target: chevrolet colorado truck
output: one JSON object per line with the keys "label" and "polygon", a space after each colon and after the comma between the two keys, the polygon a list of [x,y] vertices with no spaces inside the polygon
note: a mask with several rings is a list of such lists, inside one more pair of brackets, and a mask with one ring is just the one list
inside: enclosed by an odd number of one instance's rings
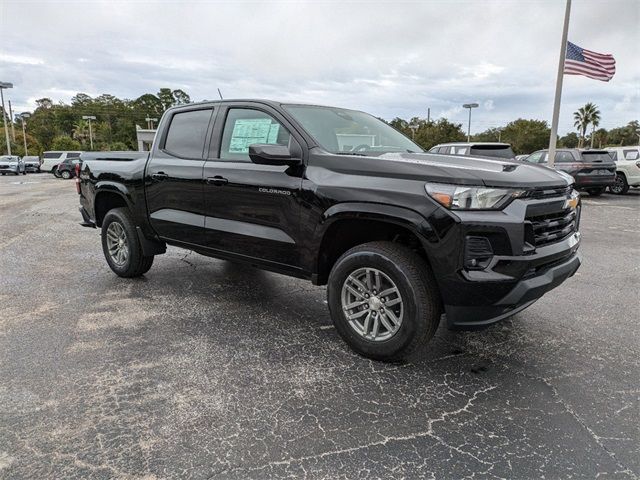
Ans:
{"label": "chevrolet colorado truck", "polygon": [[123,278],[143,275],[151,268],[155,255],[165,253],[166,244],[300,278],[327,287],[328,308],[338,333],[355,350],[366,357],[386,361],[401,361],[430,340],[443,317],[450,329],[480,329],[522,310],[574,274],[580,265],[580,200],[569,175],[541,166],[507,160],[430,154],[384,122],[366,113],[340,108],[257,100],[225,100],[170,107],[161,119],[151,152],[83,153],[76,180],[84,226],[100,228],[104,255],[112,271]]}

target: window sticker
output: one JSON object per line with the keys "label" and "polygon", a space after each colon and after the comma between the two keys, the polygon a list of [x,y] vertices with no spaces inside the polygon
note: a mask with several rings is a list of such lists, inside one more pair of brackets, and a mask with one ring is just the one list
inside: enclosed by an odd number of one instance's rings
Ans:
{"label": "window sticker", "polygon": [[272,144],[276,144],[280,125],[271,123],[271,119],[267,118],[261,118],[259,119],[241,119],[235,120],[234,126],[230,142],[229,152],[237,154],[247,154],[249,150],[249,146],[253,144],[267,143]]}

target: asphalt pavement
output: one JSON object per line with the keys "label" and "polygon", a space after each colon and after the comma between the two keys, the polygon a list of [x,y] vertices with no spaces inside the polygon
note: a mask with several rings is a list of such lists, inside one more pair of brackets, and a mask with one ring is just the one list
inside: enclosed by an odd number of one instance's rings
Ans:
{"label": "asphalt pavement", "polygon": [[391,365],[370,361],[353,353],[339,338],[328,315],[324,287],[169,247],[142,279],[127,280],[116,277],[104,262],[98,230],[81,227],[74,184],[47,174],[0,178],[0,478],[146,478],[303,478],[356,479],[393,478],[623,479],[640,477],[640,189],[623,196],[585,197],[582,217],[583,265],[575,276],[520,314],[483,332],[457,333],[441,328],[423,353],[410,364]]}

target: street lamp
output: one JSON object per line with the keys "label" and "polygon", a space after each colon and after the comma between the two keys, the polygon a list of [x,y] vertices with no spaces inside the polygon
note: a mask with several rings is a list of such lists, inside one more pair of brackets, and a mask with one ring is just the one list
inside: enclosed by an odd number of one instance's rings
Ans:
{"label": "street lamp", "polygon": [[467,136],[467,142],[470,142],[470,132],[471,114],[471,110],[474,108],[480,107],[478,103],[470,103],[468,104],[462,104],[463,108],[465,108],[469,109],[468,131]]}
{"label": "street lamp", "polygon": [[93,150],[93,144],[92,131],[91,120],[96,120],[96,118],[95,116],[86,115],[82,116],[82,119],[87,120],[88,120],[89,125],[90,143],[90,149]]}
{"label": "street lamp", "polygon": [[26,137],[26,122],[25,120],[31,116],[31,114],[27,112],[22,112],[24,113],[20,114],[22,126],[24,144],[25,156],[28,156],[27,142]]}
{"label": "street lamp", "polygon": [[144,119],[147,121],[147,125],[148,129],[152,130],[153,128],[153,122],[155,122],[159,119],[155,118],[150,118],[148,117]]}
{"label": "street lamp", "polygon": [[11,148],[10,143],[9,132],[6,118],[6,114],[4,102],[4,98],[3,91],[4,89],[13,88],[13,84],[8,82],[0,82],[0,95],[2,106],[3,120],[6,139],[8,155],[11,155]]}

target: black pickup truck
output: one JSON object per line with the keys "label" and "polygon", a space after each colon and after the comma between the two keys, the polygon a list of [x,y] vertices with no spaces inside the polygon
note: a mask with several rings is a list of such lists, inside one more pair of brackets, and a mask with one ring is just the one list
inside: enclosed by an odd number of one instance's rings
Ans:
{"label": "black pickup truck", "polygon": [[319,285],[328,284],[328,306],[339,334],[358,352],[373,359],[392,361],[404,359],[433,336],[443,313],[450,329],[479,329],[520,311],[574,274],[580,264],[579,243],[580,200],[569,176],[545,167],[506,160],[425,153],[419,146],[374,116],[347,109],[256,100],[238,100],[190,104],[169,109],[162,117],[151,152],[85,154],[77,183],[84,226],[101,228],[103,252],[111,269],[122,278],[146,274],[157,255],[165,252],[167,244],[305,279]]}

